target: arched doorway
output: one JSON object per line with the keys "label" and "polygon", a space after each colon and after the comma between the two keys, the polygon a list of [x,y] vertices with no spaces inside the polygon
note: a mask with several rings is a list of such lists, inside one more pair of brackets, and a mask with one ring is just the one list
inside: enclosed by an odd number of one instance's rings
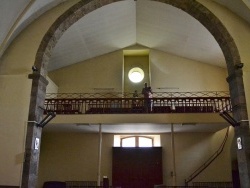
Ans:
{"label": "arched doorway", "polygon": [[[206,7],[194,0],[193,1],[187,0],[151,0],[171,5],[184,11],[196,19],[207,28],[214,37],[222,49],[227,64],[228,74],[229,75],[228,79],[233,107],[234,117],[238,120],[247,119],[246,99],[245,98],[243,81],[242,77],[241,62],[238,50],[230,34],[217,17],[210,12]],[[45,77],[47,74],[47,66],[50,55],[53,48],[63,34],[69,27],[87,14],[103,6],[120,1],[122,0],[107,0],[103,1],[99,0],[82,0],[72,7],[56,20],[44,37],[37,52],[35,64],[39,70],[39,74],[34,74],[29,77],[33,80],[32,84],[31,99],[29,113],[29,119],[35,122],[39,122],[43,115],[43,111],[37,109],[44,104],[45,90],[47,83]],[[22,183],[23,187],[28,187],[24,185],[31,185],[35,184],[37,177],[37,172],[40,152],[32,150],[32,145],[35,138],[41,137],[41,129],[36,127],[31,121],[28,127],[26,145],[26,161],[24,162]],[[250,168],[247,162],[247,150],[244,149],[238,154],[242,156],[239,163],[243,165],[239,167],[246,187],[250,187],[249,178],[250,176],[248,170]],[[236,136],[243,136],[246,143],[247,142],[249,135],[245,133],[248,132],[248,122],[241,122],[241,126],[236,128]]]}

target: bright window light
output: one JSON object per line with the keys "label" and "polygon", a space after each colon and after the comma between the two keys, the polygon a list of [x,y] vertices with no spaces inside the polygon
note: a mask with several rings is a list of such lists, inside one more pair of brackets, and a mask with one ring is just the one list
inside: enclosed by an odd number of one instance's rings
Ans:
{"label": "bright window light", "polygon": [[161,147],[160,135],[114,135],[114,142],[113,146],[116,147]]}
{"label": "bright window light", "polygon": [[153,142],[152,138],[140,137],[139,138],[139,147],[152,147],[153,146]]}
{"label": "bright window light", "polygon": [[122,147],[135,147],[136,145],[135,146],[136,142],[135,141],[135,137],[128,137],[130,138],[122,139]]}
{"label": "bright window light", "polygon": [[144,77],[144,73],[142,69],[138,67],[135,67],[133,68],[129,71],[128,76],[130,80],[131,81],[135,83],[138,83],[142,81]]}

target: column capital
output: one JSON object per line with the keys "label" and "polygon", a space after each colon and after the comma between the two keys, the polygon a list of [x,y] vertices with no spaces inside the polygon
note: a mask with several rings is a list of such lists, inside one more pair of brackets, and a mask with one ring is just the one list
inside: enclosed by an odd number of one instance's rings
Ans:
{"label": "column capital", "polygon": [[236,69],[235,71],[230,74],[229,75],[227,78],[227,82],[229,83],[235,79],[241,77],[243,77],[243,73],[242,69]]}
{"label": "column capital", "polygon": [[48,80],[45,78],[47,77],[45,77],[39,73],[37,72],[38,73],[34,72],[33,74],[30,74],[29,73],[28,78],[33,80],[34,81],[39,81],[43,83],[43,84],[47,86],[48,84]]}

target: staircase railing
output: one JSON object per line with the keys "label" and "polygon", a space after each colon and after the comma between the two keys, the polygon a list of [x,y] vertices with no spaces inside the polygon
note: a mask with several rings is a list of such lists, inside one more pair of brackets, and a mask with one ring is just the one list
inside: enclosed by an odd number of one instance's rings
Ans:
{"label": "staircase railing", "polygon": [[223,141],[222,143],[216,152],[203,164],[195,171],[185,180],[185,184],[187,187],[189,182],[190,182],[202,172],[219,156],[222,152],[224,148],[226,142],[228,138],[229,131],[229,127],[228,127]]}

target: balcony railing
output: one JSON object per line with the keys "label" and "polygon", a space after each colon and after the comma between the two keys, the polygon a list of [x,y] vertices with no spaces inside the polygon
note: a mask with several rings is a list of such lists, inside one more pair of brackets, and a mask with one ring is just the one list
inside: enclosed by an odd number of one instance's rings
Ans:
{"label": "balcony railing", "polygon": [[[102,92],[98,93],[47,93],[46,95],[46,99],[53,98],[72,98],[76,99],[91,98],[131,98],[133,97],[133,93],[127,92]],[[153,94],[153,98],[178,98],[201,97],[230,97],[229,91],[199,91],[195,92],[154,92]],[[143,98],[143,95],[139,93],[138,92],[139,98]]]}
{"label": "balcony railing", "polygon": [[172,92],[168,93],[154,93],[152,99],[146,99],[141,96],[133,98],[131,93],[64,93],[48,94],[44,104],[45,108],[45,112],[52,111],[56,112],[58,114],[121,114],[144,113],[209,113],[218,112],[222,110],[230,112],[232,111],[230,98],[227,92]]}

